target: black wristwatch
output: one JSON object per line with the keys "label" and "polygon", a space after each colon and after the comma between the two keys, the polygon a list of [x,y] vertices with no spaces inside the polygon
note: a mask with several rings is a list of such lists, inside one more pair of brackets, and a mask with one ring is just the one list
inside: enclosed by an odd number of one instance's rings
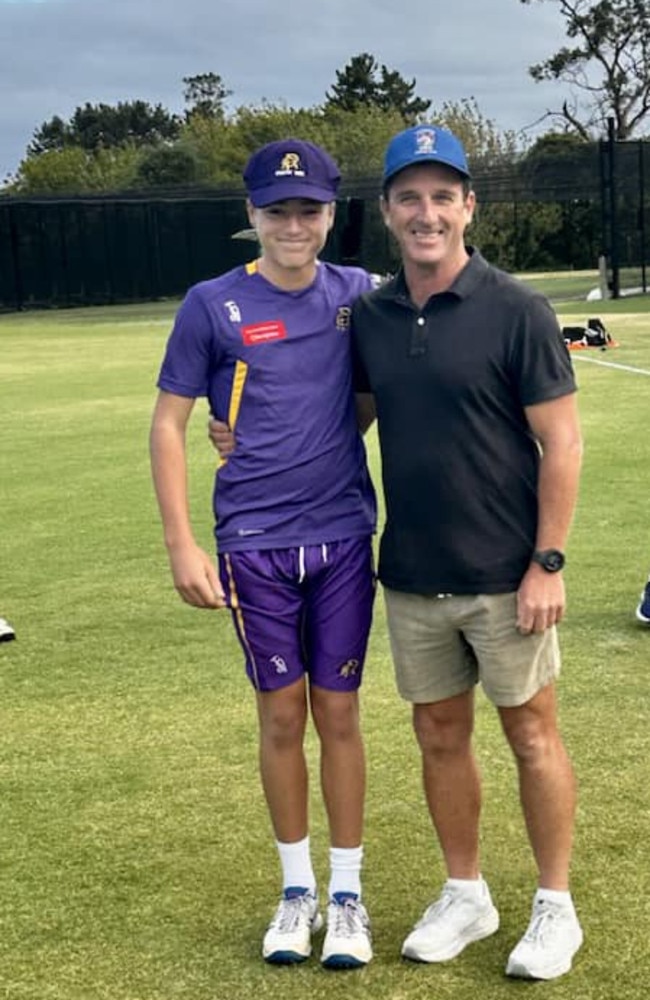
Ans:
{"label": "black wristwatch", "polygon": [[546,549],[533,552],[531,559],[543,567],[543,569],[550,573],[554,573],[562,570],[565,564],[565,557],[564,553],[556,549]]}

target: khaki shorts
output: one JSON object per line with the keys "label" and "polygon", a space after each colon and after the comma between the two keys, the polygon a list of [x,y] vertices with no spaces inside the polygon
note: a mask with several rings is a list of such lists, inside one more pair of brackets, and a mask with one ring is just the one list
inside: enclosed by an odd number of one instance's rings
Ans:
{"label": "khaki shorts", "polygon": [[559,675],[560,655],[556,628],[552,627],[541,634],[521,635],[516,628],[516,594],[427,596],[384,589],[389,634],[398,690],[405,700],[415,703],[432,703],[452,697],[467,691],[480,682],[488,698],[497,706],[512,707],[523,704]]}

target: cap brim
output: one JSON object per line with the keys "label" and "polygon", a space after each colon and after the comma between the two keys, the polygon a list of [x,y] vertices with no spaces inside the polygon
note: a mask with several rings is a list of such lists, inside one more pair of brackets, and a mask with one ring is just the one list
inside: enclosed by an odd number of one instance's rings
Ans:
{"label": "cap brim", "polygon": [[235,240],[256,241],[258,238],[256,229],[250,228],[239,230],[231,235],[231,239]]}
{"label": "cap brim", "polygon": [[337,194],[330,189],[326,189],[300,181],[288,180],[280,184],[273,184],[257,190],[248,192],[248,198],[254,206],[259,208],[266,207],[272,204],[291,199],[304,199],[322,203],[330,203],[336,200]]}
{"label": "cap brim", "polygon": [[463,178],[470,179],[470,175],[468,171],[445,159],[437,156],[432,156],[423,155],[396,166],[389,172],[385,173],[383,179],[384,183],[393,178],[400,172],[410,167],[423,163],[429,163],[441,165],[453,170]]}

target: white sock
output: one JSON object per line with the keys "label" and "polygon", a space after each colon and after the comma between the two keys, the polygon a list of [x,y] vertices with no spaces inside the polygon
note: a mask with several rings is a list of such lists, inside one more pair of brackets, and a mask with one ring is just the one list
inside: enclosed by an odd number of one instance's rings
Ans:
{"label": "white sock", "polygon": [[282,869],[283,890],[292,887],[301,887],[314,892],[316,888],[316,880],[311,860],[310,849],[310,839],[308,835],[300,841],[291,843],[276,842]]}
{"label": "white sock", "polygon": [[555,890],[539,887],[535,894],[534,901],[537,902],[542,900],[546,900],[568,908],[574,911],[574,905],[570,891]]}
{"label": "white sock", "polygon": [[351,893],[361,899],[361,883],[360,876],[363,857],[363,845],[355,848],[344,848],[330,847],[330,869],[329,898],[333,898],[336,893]]}
{"label": "white sock", "polygon": [[446,885],[461,891],[464,895],[471,896],[478,896],[483,894],[485,884],[481,875],[476,879],[469,879],[447,878]]}

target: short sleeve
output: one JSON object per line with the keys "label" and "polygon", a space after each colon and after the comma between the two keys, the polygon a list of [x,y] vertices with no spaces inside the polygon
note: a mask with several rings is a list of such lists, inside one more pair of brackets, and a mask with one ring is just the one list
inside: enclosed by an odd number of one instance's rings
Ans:
{"label": "short sleeve", "polygon": [[369,384],[368,375],[360,354],[358,340],[356,332],[360,314],[362,310],[362,305],[359,299],[352,308],[351,323],[351,347],[352,379],[353,391],[356,393],[369,393],[372,391]]}
{"label": "short sleeve", "polygon": [[528,406],[547,401],[575,392],[577,388],[571,358],[563,339],[557,318],[549,302],[543,296],[534,295],[527,298],[512,353],[511,359],[522,405]]}
{"label": "short sleeve", "polygon": [[214,335],[212,320],[197,288],[193,287],[187,294],[177,313],[172,331],[168,340],[157,384],[158,388],[175,394],[192,398],[207,396],[210,372],[218,361],[216,354],[217,339]]}

